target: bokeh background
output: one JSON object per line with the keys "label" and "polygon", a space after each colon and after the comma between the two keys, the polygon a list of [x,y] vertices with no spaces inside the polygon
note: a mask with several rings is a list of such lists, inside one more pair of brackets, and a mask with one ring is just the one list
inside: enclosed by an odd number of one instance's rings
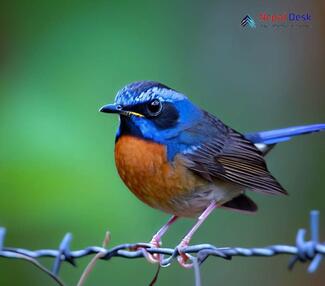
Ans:
{"label": "bokeh background", "polygon": [[[101,105],[112,102],[118,89],[132,81],[146,79],[157,80],[185,93],[196,103],[218,116],[225,122],[241,132],[284,127],[294,125],[325,122],[324,78],[325,70],[325,7],[323,1],[274,1],[270,4],[258,1],[133,1],[35,1],[9,1],[1,7],[0,60],[1,65],[0,102],[0,185],[1,191],[0,224],[8,229],[6,245],[32,249],[56,247],[67,230],[74,234],[73,249],[82,248],[89,245],[100,245],[108,228],[112,234],[111,246],[122,243],[148,241],[156,230],[166,221],[168,216],[141,203],[128,191],[118,176],[114,165],[113,150],[118,119],[97,112]],[[261,210],[255,215],[245,215],[219,210],[214,213],[195,236],[193,243],[210,243],[221,246],[262,246],[277,243],[294,243],[296,231],[299,227],[308,227],[308,214],[311,209],[319,209],[321,213],[321,236],[325,238],[325,156],[324,151],[325,133],[301,137],[278,146],[268,157],[269,168],[290,193],[289,197],[269,197],[252,193]],[[324,285],[325,277],[324,263],[315,275],[306,274],[306,265],[297,265],[293,272],[287,272],[287,256],[270,258],[235,258],[231,262],[210,258],[202,267],[203,285]],[[147,285],[157,269],[143,260],[114,259],[108,262],[99,262],[85,285]],[[55,285],[50,278],[26,262],[0,259],[0,285]],[[291,11],[312,14],[312,20],[307,27],[261,27],[257,19],[259,12],[278,13]],[[184,270],[175,264],[161,272],[157,285],[194,285],[193,272]],[[65,264],[61,273],[66,285],[75,285],[90,258],[78,259],[78,269]],[[186,219],[177,223],[164,240],[164,246],[175,246],[194,221]],[[257,29],[242,28],[239,21],[248,13],[257,21]],[[48,266],[51,260],[45,259]]]}

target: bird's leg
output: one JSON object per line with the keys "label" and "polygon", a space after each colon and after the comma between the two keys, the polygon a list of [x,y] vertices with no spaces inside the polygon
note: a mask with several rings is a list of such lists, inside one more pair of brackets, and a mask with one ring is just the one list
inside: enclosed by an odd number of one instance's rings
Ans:
{"label": "bird's leg", "polygon": [[177,216],[173,215],[167,222],[166,224],[162,226],[159,230],[153,237],[151,241],[152,244],[158,247],[162,246],[161,245],[161,239],[163,235],[167,232],[169,228],[178,218]]}
{"label": "bird's leg", "polygon": [[[153,237],[150,242],[150,243],[153,247],[158,248],[161,246],[161,239],[163,235],[167,232],[169,228],[178,218],[176,215],[173,215],[167,222],[167,223],[163,225]],[[159,254],[152,254],[148,253],[144,248],[144,255],[147,260],[152,263],[160,263],[161,261],[161,255]]]}
{"label": "bird's leg", "polygon": [[197,222],[196,223],[191,229],[186,236],[185,236],[177,247],[179,253],[178,260],[178,261],[182,267],[187,268],[191,268],[192,264],[187,263],[188,257],[182,250],[183,249],[189,246],[190,241],[195,232],[196,232],[201,225],[212,212],[217,206],[216,202],[212,201],[210,204],[198,218]]}

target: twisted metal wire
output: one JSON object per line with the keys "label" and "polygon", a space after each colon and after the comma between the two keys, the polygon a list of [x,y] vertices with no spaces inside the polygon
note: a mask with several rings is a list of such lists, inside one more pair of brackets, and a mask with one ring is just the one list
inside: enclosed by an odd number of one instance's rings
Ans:
{"label": "twisted metal wire", "polygon": [[[62,262],[65,261],[75,266],[75,259],[98,253],[102,253],[101,260],[109,260],[115,257],[121,257],[129,259],[144,258],[147,252],[151,254],[161,254],[168,257],[161,260],[161,267],[167,267],[179,256],[179,252],[177,248],[155,248],[147,243],[122,244],[108,249],[97,246],[91,246],[83,249],[71,251],[70,246],[72,236],[71,232],[66,234],[60,244],[59,249],[42,249],[33,251],[20,248],[4,247],[4,241],[6,232],[5,228],[0,228],[0,257],[27,260],[49,275],[60,285],[64,285],[58,276]],[[292,269],[297,262],[306,262],[311,261],[308,267],[308,272],[312,273],[316,271],[322,259],[325,255],[325,242],[319,243],[319,211],[314,210],[310,212],[310,227],[311,237],[309,241],[305,241],[306,229],[299,229],[296,236],[296,241],[294,246],[286,245],[274,245],[257,248],[227,247],[218,247],[208,244],[204,244],[192,245],[181,250],[188,255],[193,264],[196,286],[201,286],[200,271],[199,267],[208,257],[212,256],[230,260],[233,256],[241,256],[245,257],[260,256],[268,257],[283,254],[291,255],[292,256],[289,262],[289,269]],[[41,265],[37,259],[41,257],[51,257],[55,258],[52,269],[50,270]]]}

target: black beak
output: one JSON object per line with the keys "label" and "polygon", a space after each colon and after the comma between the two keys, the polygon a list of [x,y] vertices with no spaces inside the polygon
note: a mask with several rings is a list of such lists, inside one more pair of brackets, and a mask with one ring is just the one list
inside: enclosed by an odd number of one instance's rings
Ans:
{"label": "black beak", "polygon": [[123,109],[121,105],[111,104],[109,104],[104,106],[99,109],[100,112],[108,113],[117,114],[128,117],[132,116],[131,115],[139,117],[143,117],[145,116],[136,112],[124,110]]}
{"label": "black beak", "polygon": [[99,110],[100,112],[109,113],[114,113],[119,114],[123,113],[122,108],[121,110],[121,106],[113,104],[109,104],[102,106]]}

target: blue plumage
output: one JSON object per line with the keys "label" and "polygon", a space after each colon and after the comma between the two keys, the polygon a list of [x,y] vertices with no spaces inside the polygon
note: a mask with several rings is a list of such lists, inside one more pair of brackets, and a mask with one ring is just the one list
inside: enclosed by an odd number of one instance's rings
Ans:
{"label": "blue plumage", "polygon": [[[142,117],[136,116],[131,116],[127,118],[122,116],[120,127],[117,132],[117,139],[122,135],[127,133],[160,143],[166,145],[168,160],[172,161],[176,154],[189,152],[197,147],[206,140],[215,140],[215,138],[222,138],[226,141],[224,134],[228,132],[225,124],[215,117],[196,106],[183,94],[158,82],[150,81],[140,81],[129,84],[119,91],[115,99],[115,106],[119,106],[138,113],[146,112],[146,105],[156,99],[160,101],[163,106],[163,112],[156,118],[146,116]],[[262,144],[271,145],[289,140],[294,136],[320,131],[325,129],[325,124],[315,124],[313,125],[299,126],[273,130],[268,131],[254,132],[244,134],[245,138],[255,144]],[[175,122],[170,122],[170,117],[175,117]]]}
{"label": "blue plumage", "polygon": [[249,140],[256,144],[257,143],[268,144],[266,145],[274,144],[290,140],[293,137],[299,135],[311,133],[320,131],[325,130],[325,124],[315,124],[311,125],[308,125],[291,127],[280,129],[271,130],[267,131],[253,132],[245,134],[245,137]]}

